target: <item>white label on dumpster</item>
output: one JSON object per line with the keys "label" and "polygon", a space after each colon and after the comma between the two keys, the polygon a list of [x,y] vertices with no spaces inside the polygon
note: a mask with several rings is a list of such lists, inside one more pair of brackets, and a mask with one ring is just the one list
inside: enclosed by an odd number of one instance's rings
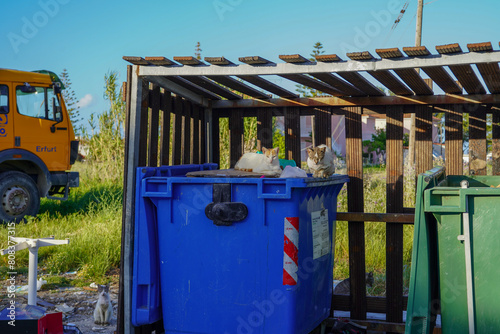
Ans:
{"label": "white label on dumpster", "polygon": [[312,226],[313,246],[313,259],[316,259],[325,255],[329,254],[331,248],[330,243],[330,236],[328,222],[328,210],[324,208],[324,210],[312,212],[311,215]]}

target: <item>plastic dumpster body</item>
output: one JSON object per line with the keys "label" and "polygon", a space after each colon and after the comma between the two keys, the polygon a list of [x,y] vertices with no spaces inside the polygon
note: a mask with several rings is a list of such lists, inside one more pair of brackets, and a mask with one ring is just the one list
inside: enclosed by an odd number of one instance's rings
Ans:
{"label": "plastic dumpster body", "polygon": [[[148,306],[152,290],[160,288],[163,323],[166,333],[309,333],[329,316],[332,294],[333,246],[338,193],[349,177],[337,174],[327,179],[292,179],[162,176],[166,170],[174,171],[185,166],[140,169],[137,174],[138,188],[136,225],[150,236],[136,243],[135,253],[153,254],[157,245],[156,261],[148,261],[147,266],[153,267],[146,272],[150,283],[133,285],[137,289],[134,308],[139,311],[148,309],[149,322],[157,319],[159,305]],[[146,269],[143,265],[136,274],[140,277]],[[159,282],[153,277],[159,271]]]}
{"label": "plastic dumpster body", "polygon": [[432,333],[433,321],[440,307],[442,329],[442,333],[497,333],[500,328],[500,290],[497,283],[500,276],[500,267],[496,262],[500,257],[500,246],[498,225],[500,216],[500,176],[444,176],[443,170],[434,170],[420,176],[418,182],[414,242],[406,333]]}

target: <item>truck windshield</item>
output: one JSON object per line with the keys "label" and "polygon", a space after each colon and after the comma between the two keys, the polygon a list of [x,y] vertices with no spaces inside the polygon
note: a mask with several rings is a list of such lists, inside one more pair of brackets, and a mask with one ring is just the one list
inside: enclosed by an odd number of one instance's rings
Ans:
{"label": "truck windshield", "polygon": [[17,109],[20,114],[31,117],[39,118],[56,121],[60,121],[62,116],[60,110],[60,105],[58,97],[54,92],[53,88],[49,87],[35,87],[27,85],[16,86],[16,93]]}

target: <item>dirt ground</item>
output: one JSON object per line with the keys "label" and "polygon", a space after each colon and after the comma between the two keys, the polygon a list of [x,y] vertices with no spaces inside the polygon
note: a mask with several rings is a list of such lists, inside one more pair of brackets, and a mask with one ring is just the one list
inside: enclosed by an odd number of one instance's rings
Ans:
{"label": "dirt ground", "polygon": [[[37,292],[38,306],[42,307],[49,313],[63,311],[63,325],[74,324],[83,334],[92,333],[111,334],[115,332],[116,328],[116,316],[118,297],[118,282],[110,282],[110,295],[113,307],[113,317],[109,326],[97,325],[94,322],[93,314],[98,297],[96,288],[91,287],[90,285],[82,287],[62,287],[44,291],[43,289]],[[27,292],[23,292],[17,291],[15,300],[18,304],[27,304]],[[17,276],[16,285],[27,285],[27,277],[23,276]],[[0,310],[7,306],[10,301],[1,295],[0,304]],[[69,279],[76,275],[64,274]],[[2,285],[7,286],[6,280]]]}

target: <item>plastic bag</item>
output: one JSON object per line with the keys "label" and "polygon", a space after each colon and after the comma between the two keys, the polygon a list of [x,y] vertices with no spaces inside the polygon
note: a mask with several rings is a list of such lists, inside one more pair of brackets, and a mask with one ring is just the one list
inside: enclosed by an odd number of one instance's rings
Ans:
{"label": "plastic bag", "polygon": [[303,170],[298,167],[294,167],[289,165],[287,166],[286,166],[282,173],[281,172],[280,178],[307,178],[307,173]]}

